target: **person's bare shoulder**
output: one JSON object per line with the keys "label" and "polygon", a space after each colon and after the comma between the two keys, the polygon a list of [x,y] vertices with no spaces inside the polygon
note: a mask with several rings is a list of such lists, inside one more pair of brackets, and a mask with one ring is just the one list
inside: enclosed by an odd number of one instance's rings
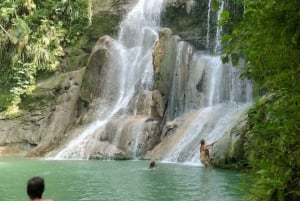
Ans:
{"label": "person's bare shoulder", "polygon": [[43,199],[40,201],[54,201],[51,199]]}

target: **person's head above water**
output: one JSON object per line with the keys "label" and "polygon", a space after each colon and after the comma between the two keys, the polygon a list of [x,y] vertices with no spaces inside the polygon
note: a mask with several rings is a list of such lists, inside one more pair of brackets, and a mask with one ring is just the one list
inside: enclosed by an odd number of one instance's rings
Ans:
{"label": "person's head above water", "polygon": [[156,165],[155,161],[151,161],[149,168],[152,169],[156,167]]}
{"label": "person's head above water", "polygon": [[45,188],[44,181],[45,180],[41,177],[37,177],[33,177],[32,178],[28,180],[27,185],[27,193],[31,200],[32,199],[41,199]]}
{"label": "person's head above water", "polygon": [[201,139],[200,143],[201,145],[205,145],[205,140],[203,139]]}

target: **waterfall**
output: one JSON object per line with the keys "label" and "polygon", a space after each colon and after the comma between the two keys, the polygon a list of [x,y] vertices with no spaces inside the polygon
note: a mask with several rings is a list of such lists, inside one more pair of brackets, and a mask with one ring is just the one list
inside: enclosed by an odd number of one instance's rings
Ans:
{"label": "waterfall", "polygon": [[208,1],[208,5],[207,20],[207,27],[206,42],[206,48],[209,48],[210,38],[210,24],[211,8],[211,0]]}
{"label": "waterfall", "polygon": [[[124,125],[124,127],[118,128],[114,134],[111,141],[116,148],[120,146],[122,128],[129,130],[135,135],[133,137],[132,150],[134,157],[138,154],[138,143],[145,118],[137,117],[137,100],[150,89],[152,88],[153,80],[152,51],[154,44],[158,39],[158,32],[160,21],[160,13],[163,6],[163,0],[139,0],[137,3],[120,24],[119,36],[113,43],[110,52],[111,57],[108,61],[108,69],[105,75],[105,79],[100,96],[100,101],[97,113],[97,119],[84,128],[80,134],[63,147],[54,157],[58,159],[88,159],[91,153],[96,146],[99,140],[106,134],[111,132],[109,128],[114,121],[125,122],[135,124],[131,126]],[[131,113],[128,109],[129,103],[133,109]],[[127,118],[124,116],[133,116]]]}
{"label": "waterfall", "polygon": [[[179,128],[170,137],[166,138],[152,152],[152,156],[159,152],[160,156],[163,149],[163,161],[170,162],[182,162],[190,164],[201,164],[199,158],[199,148],[201,139],[205,139],[208,143],[219,139],[234,126],[245,111],[251,105],[252,99],[252,87],[250,81],[240,79],[241,70],[229,64],[223,64],[220,56],[206,55],[198,51],[186,51],[190,45],[185,43],[186,48],[183,53],[183,41],[177,46],[177,64],[184,63],[191,69],[189,75],[182,75],[186,78],[192,79],[196,71],[200,78],[195,78],[201,81],[197,85],[198,94],[202,97],[194,100],[199,100],[198,105],[194,103],[184,110],[181,115],[173,115],[177,122],[181,122]],[[221,44],[220,40],[222,31],[222,27],[218,27],[215,36],[216,40],[214,50],[214,54],[219,52],[221,48]],[[218,21],[224,8],[224,1],[222,1],[217,15]],[[186,101],[182,104],[188,105],[192,98],[190,94]],[[172,95],[170,99],[171,107],[175,106]],[[173,81],[173,85],[180,80],[184,77],[176,77],[177,81]],[[210,20],[210,2],[209,0],[208,21]],[[190,57],[191,61],[181,60]],[[209,34],[209,25],[207,25],[207,34]],[[209,35],[207,35],[207,44],[209,44]],[[171,90],[175,90],[174,85]],[[181,56],[185,53],[185,57]],[[171,92],[171,94],[179,92]],[[180,103],[180,99],[177,104]]]}
{"label": "waterfall", "polygon": [[186,97],[185,94],[181,93],[186,88],[185,84],[187,80],[187,78],[185,75],[185,70],[186,72],[185,66],[187,66],[190,61],[189,55],[192,53],[192,46],[187,46],[185,42],[182,41],[178,43],[175,68],[174,68],[172,84],[171,91],[169,99],[168,116],[168,120],[171,120],[181,115],[182,115],[185,110],[185,101]]}
{"label": "waterfall", "polygon": [[[165,149],[167,150],[163,157],[163,161],[172,162],[183,162],[193,164],[200,164],[199,157],[199,143],[202,138],[210,142],[220,139],[224,133],[229,132],[239,119],[245,110],[250,106],[252,98],[252,91],[251,84],[246,80],[239,79],[240,74],[240,70],[235,68],[228,64],[223,64],[219,56],[203,55],[201,52],[185,51],[185,54],[190,54],[185,58],[191,58],[189,65],[192,70],[188,76],[191,80],[195,73],[202,77],[198,91],[202,95],[197,106],[196,102],[189,106],[188,103],[197,96],[192,97],[192,95],[186,94],[190,97],[186,99],[184,114],[176,116],[179,122],[181,122],[180,126],[171,137],[162,140],[163,148],[158,147],[157,149]],[[178,49],[177,58],[183,58],[180,57],[183,44],[178,44]],[[190,46],[186,42],[185,46]],[[177,78],[178,81],[183,78]],[[182,61],[177,62],[182,64]],[[176,92],[171,91],[171,94]]]}
{"label": "waterfall", "polygon": [[[222,26],[217,26],[216,37],[216,44],[214,49],[214,53],[218,53],[220,51],[221,47],[221,40]],[[224,9],[224,1],[221,1],[221,4],[219,9],[217,13],[217,21],[219,21],[221,17],[221,15]]]}
{"label": "waterfall", "polygon": [[[89,159],[93,153],[112,154],[119,153],[126,150],[131,157],[135,159],[140,157],[143,149],[142,144],[146,144],[151,138],[152,127],[145,133],[146,121],[157,121],[150,118],[153,85],[154,79],[153,60],[152,56],[154,45],[158,40],[158,32],[160,28],[160,14],[164,4],[164,0],[139,0],[133,8],[121,22],[118,38],[113,41],[109,51],[108,66],[104,72],[96,115],[96,119],[89,124],[80,128],[78,134],[52,156],[58,159]],[[160,158],[169,162],[182,162],[194,164],[200,164],[199,157],[199,141],[203,138],[209,142],[220,138],[233,127],[252,101],[252,88],[248,80],[240,80],[240,70],[228,64],[223,64],[219,55],[215,56],[198,51],[190,44],[181,40],[176,40],[177,47],[170,59],[174,59],[174,65],[171,66],[169,94],[166,101],[166,110],[164,114],[165,128],[169,122],[179,122],[178,127],[172,135],[164,138],[152,151],[152,153],[160,153]],[[218,27],[216,31],[214,53],[219,53],[221,48],[220,39],[222,28]],[[211,16],[211,1],[209,0],[209,6],[207,24],[207,46],[211,43],[209,35]],[[224,1],[222,3],[216,17],[219,19],[224,8]],[[194,1],[189,1],[187,12],[191,12]]]}

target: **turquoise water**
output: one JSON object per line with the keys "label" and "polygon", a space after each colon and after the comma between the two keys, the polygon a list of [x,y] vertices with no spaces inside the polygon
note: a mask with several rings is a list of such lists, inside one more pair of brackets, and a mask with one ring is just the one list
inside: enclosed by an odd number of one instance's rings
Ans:
{"label": "turquoise water", "polygon": [[149,161],[65,161],[0,158],[0,193],[1,201],[28,201],[26,193],[26,183],[29,178],[33,176],[41,176],[45,178],[46,186],[43,198],[51,198],[55,201],[151,201],[241,201],[244,193],[239,190],[241,184],[245,182],[246,176],[235,172],[195,166],[189,166],[177,164],[158,163],[158,167],[154,170],[148,170]]}

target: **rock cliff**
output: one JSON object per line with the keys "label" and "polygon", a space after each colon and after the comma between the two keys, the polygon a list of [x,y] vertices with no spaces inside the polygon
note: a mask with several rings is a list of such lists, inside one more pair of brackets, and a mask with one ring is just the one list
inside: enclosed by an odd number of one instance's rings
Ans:
{"label": "rock cliff", "polygon": [[[202,71],[193,72],[189,70],[189,65],[183,66],[181,71],[175,72],[177,52],[177,46],[180,41],[194,45],[188,51],[202,50],[208,52],[215,46],[216,18],[217,12],[209,9],[207,2],[197,0],[193,1],[187,0],[169,0],[162,16],[162,26],[168,28],[162,28],[159,33],[159,39],[154,46],[153,53],[154,85],[150,93],[140,98],[138,109],[140,113],[133,117],[125,119],[117,119],[106,126],[108,131],[98,139],[97,144],[90,148],[90,159],[104,159],[108,158],[121,159],[131,159],[133,142],[137,137],[138,133],[133,133],[135,127],[143,123],[145,133],[140,140],[138,157],[147,159],[152,158],[160,159],[164,152],[168,149],[168,145],[176,142],[176,137],[170,137],[175,132],[186,129],[185,123],[194,117],[192,112],[185,115],[191,115],[183,121],[179,116],[184,112],[188,112],[198,108],[203,100],[200,83],[204,75]],[[39,93],[41,97],[51,93],[55,98],[40,110],[33,106],[33,111],[24,111],[24,115],[13,119],[0,119],[0,156],[7,155],[16,155],[42,157],[52,151],[57,152],[61,146],[80,133],[85,125],[95,119],[95,111],[102,93],[103,79],[102,73],[109,70],[107,63],[107,57],[113,53],[108,50],[118,29],[118,24],[120,20],[136,2],[136,0],[125,1],[111,0],[93,0],[93,25],[90,31],[90,40],[86,46],[86,54],[89,54],[87,61],[81,59],[76,65],[81,62],[79,70],[66,73],[57,73],[48,79],[38,83],[37,89],[34,94]],[[240,124],[227,132],[213,153],[215,157],[215,165],[220,166],[241,160],[240,147],[237,146],[244,130],[244,124]],[[181,80],[180,86],[185,86],[176,95],[173,101],[174,107],[169,107],[169,100],[174,72],[179,73],[191,81],[187,83],[185,79]],[[155,150],[156,145],[165,140],[160,149]],[[117,134],[119,142],[117,147],[113,142]],[[212,23],[208,28],[207,22]],[[208,12],[212,12],[208,18]],[[182,48],[188,48],[184,44]],[[185,98],[193,96],[193,99]]]}

